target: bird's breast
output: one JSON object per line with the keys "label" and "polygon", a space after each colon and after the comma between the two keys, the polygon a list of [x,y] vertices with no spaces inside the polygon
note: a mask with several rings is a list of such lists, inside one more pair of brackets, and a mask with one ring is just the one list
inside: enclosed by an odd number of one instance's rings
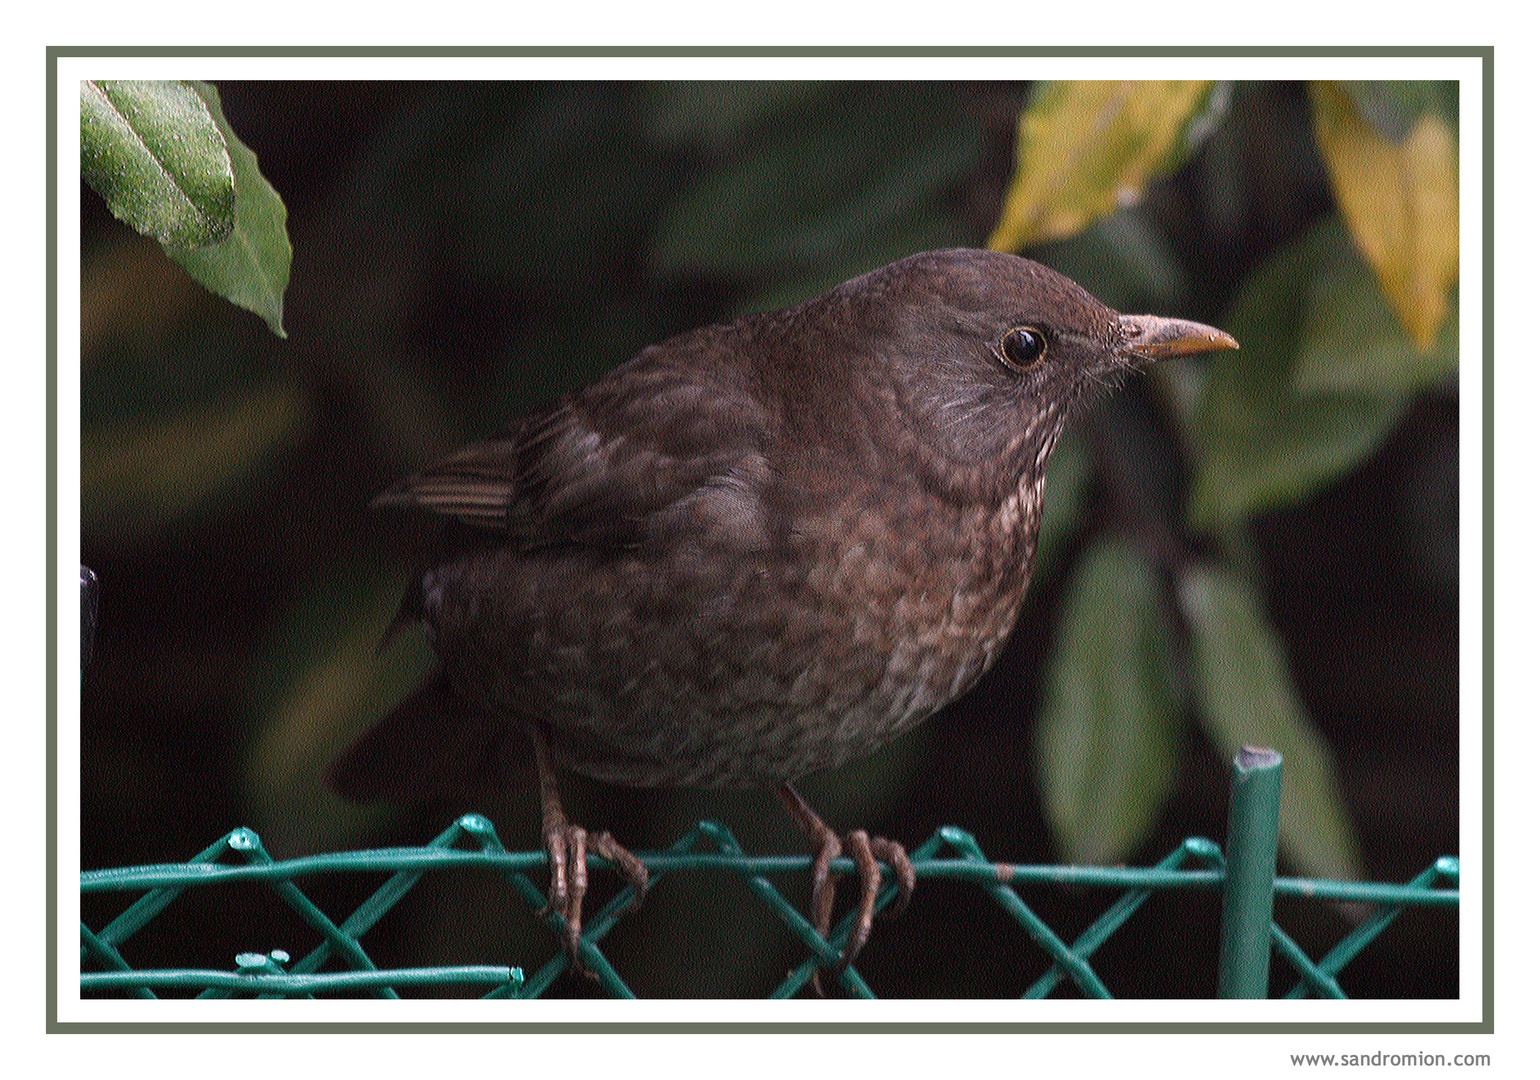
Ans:
{"label": "bird's breast", "polygon": [[995,504],[962,505],[939,500],[926,490],[888,491],[880,501],[847,500],[825,515],[800,521],[782,550],[768,554],[764,569],[741,599],[718,610],[721,651],[716,657],[713,694],[737,704],[706,722],[722,738],[723,754],[745,766],[734,784],[777,781],[840,765],[907,731],[965,692],[992,665],[1014,624],[1027,588],[1043,494],[1042,479],[1022,481]]}
{"label": "bird's breast", "polygon": [[881,668],[879,697],[891,701],[882,725],[896,734],[958,697],[990,666],[1015,622],[1029,579],[1043,494],[1041,478],[1023,481],[998,505],[943,505],[922,492],[914,493],[899,512],[868,511],[858,515],[834,546],[838,557],[810,559],[819,569],[808,580],[820,606],[841,618],[840,634],[856,649],[869,651],[872,669]]}

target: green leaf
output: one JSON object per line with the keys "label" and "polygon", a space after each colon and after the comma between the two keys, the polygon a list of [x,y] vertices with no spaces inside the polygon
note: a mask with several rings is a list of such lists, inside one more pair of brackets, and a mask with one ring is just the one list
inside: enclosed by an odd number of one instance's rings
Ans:
{"label": "green leaf", "polygon": [[1454,127],[1458,122],[1459,85],[1457,81],[1391,81],[1345,80],[1334,84],[1351,98],[1359,115],[1387,140],[1400,143],[1408,136],[1423,113],[1430,111]]}
{"label": "green leaf", "polygon": [[227,238],[213,247],[191,250],[167,247],[167,254],[210,291],[260,316],[278,337],[287,337],[282,325],[283,297],[289,278],[292,251],[286,232],[286,209],[276,191],[259,172],[256,155],[235,136],[224,119],[217,90],[206,83],[189,83],[203,100],[228,145],[236,185],[235,228]]}
{"label": "green leaf", "polygon": [[1087,490],[1093,477],[1092,460],[1083,440],[1072,428],[1061,437],[1046,466],[1045,500],[1036,543],[1033,572],[1034,580],[1039,580],[1049,572],[1080,524],[1084,512]]}
{"label": "green leaf", "polygon": [[1104,81],[1078,80],[1040,83],[1019,122],[1016,170],[989,247],[1009,252],[1078,233],[1094,221],[1138,200],[1149,183],[1179,166],[1197,139],[1213,125],[1207,109],[1212,83],[1200,81]]}
{"label": "green leaf", "polygon": [[934,247],[938,231],[952,232],[940,210],[942,193],[970,171],[982,147],[981,125],[965,96],[949,83],[836,85],[753,130],[754,136],[686,191],[654,234],[653,267],[662,274],[797,280],[804,296],[812,294],[806,268],[876,266],[896,248],[911,254],[916,243]]}
{"label": "green leaf", "polygon": [[1197,566],[1189,570],[1180,585],[1180,600],[1191,634],[1200,719],[1215,746],[1227,758],[1244,746],[1269,747],[1284,755],[1280,847],[1295,868],[1312,876],[1351,878],[1359,876],[1361,862],[1357,840],[1344,805],[1331,750],[1314,727],[1296,694],[1282,646],[1263,612],[1263,604],[1247,584],[1221,568]]}
{"label": "green leaf", "polygon": [[1357,245],[1372,266],[1393,308],[1420,349],[1431,350],[1447,311],[1448,294],[1459,275],[1458,149],[1451,124],[1431,110],[1421,113],[1401,140],[1387,138],[1362,112],[1359,99],[1335,82],[1310,83],[1317,139],[1343,215]]}
{"label": "green leaf", "polygon": [[638,112],[645,88],[592,83],[528,85],[511,102],[506,90],[473,85],[454,88],[449,104],[417,111],[397,134],[391,154],[380,158],[364,181],[394,186],[399,169],[412,168],[421,177],[419,190],[365,195],[376,228],[399,231],[398,216],[421,220],[418,228],[443,231],[456,240],[450,251],[463,261],[457,269],[471,279],[510,285],[566,304],[594,306],[596,291],[612,288],[616,274],[625,275],[626,252],[643,242],[669,200],[676,196],[684,169],[683,154],[657,153],[640,138]]}
{"label": "green leaf", "polygon": [[81,81],[81,176],[107,203],[115,217],[167,246],[196,248],[225,240],[235,227],[236,183],[223,135],[200,95],[186,83],[165,81]]}
{"label": "green leaf", "polygon": [[820,258],[800,273],[781,273],[772,276],[772,283],[762,290],[748,294],[730,309],[739,314],[773,310],[794,305],[831,289],[854,277],[920,251],[971,245],[977,242],[957,220],[941,212],[929,213],[918,211],[912,220],[896,222],[892,227],[853,241],[847,251]]}
{"label": "green leaf", "polygon": [[651,81],[643,90],[643,104],[646,127],[651,137],[665,144],[697,142],[713,145],[725,143],[765,120],[828,94],[829,83],[804,80],[700,81]]}
{"label": "green leaf", "polygon": [[1190,288],[1185,269],[1163,233],[1140,207],[1117,211],[1067,240],[1052,244],[1038,254],[1039,259],[1077,282],[1110,307],[1123,312],[1168,310],[1183,307]]}
{"label": "green leaf", "polygon": [[1154,573],[1136,552],[1123,543],[1103,541],[1087,551],[1069,585],[1063,622],[1048,665],[1044,704],[1037,728],[1038,764],[1046,811],[1062,851],[1070,861],[1111,862],[1126,858],[1147,834],[1163,809],[1176,777],[1176,708],[1172,693],[1167,644],[1160,622],[1160,596]]}
{"label": "green leaf", "polygon": [[[1199,529],[1220,529],[1260,511],[1302,499],[1338,477],[1370,455],[1404,412],[1407,393],[1395,383],[1370,393],[1306,394],[1296,389],[1293,372],[1305,332],[1325,334],[1329,329],[1319,318],[1307,328],[1313,283],[1345,273],[1342,264],[1360,262],[1337,220],[1331,219],[1281,251],[1246,280],[1224,325],[1241,343],[1241,350],[1214,356],[1193,423],[1194,472],[1190,508],[1191,523]],[[1310,348],[1324,351],[1326,338],[1314,337]],[[1364,326],[1337,328],[1362,334]],[[1352,349],[1331,347],[1341,355]]]}
{"label": "green leaf", "polygon": [[1301,322],[1299,349],[1292,376],[1294,390],[1301,395],[1332,394],[1382,395],[1388,392],[1414,391],[1436,384],[1458,371],[1458,319],[1446,318],[1432,346],[1424,351],[1415,346],[1390,307],[1373,274],[1357,255],[1344,252],[1342,257],[1323,265],[1307,286],[1307,299]]}

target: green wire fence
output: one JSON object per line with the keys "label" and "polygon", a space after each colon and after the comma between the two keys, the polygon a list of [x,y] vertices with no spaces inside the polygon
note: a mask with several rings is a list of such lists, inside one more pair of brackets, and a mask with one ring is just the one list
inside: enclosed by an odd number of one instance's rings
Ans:
{"label": "green wire fence", "polygon": [[[252,830],[238,828],[185,863],[82,872],[81,893],[144,893],[99,931],[81,923],[81,991],[156,998],[156,991],[198,989],[200,997],[310,997],[350,993],[394,999],[400,987],[487,986],[486,997],[535,998],[546,992],[570,963],[561,951],[530,977],[517,967],[481,965],[380,970],[365,951],[363,938],[428,872],[478,867],[499,874],[561,940],[562,919],[544,910],[547,897],[528,873],[544,876],[545,852],[508,852],[485,817],[469,813],[425,847],[346,852],[275,862]],[[989,895],[1045,954],[1046,970],[1021,996],[1043,998],[1066,980],[1086,998],[1112,997],[1089,961],[1156,890],[1193,889],[1218,892],[1221,904],[1218,996],[1264,998],[1275,953],[1300,976],[1287,997],[1346,998],[1336,976],[1407,907],[1458,909],[1459,863],[1445,855],[1406,885],[1275,877],[1282,757],[1270,750],[1247,750],[1235,758],[1227,851],[1208,839],[1190,838],[1152,868],[1112,868],[999,864],[990,860],[966,831],[945,825],[910,854],[918,878],[968,882]],[[261,883],[319,935],[319,944],[296,962],[282,950],[237,955],[234,970],[135,969],[119,949],[188,889],[235,883]],[[748,857],[725,827],[705,820],[665,851],[638,855],[655,880],[671,873],[733,872],[805,944],[808,955],[770,994],[790,998],[836,960],[855,919],[848,916],[825,941],[770,879],[808,872],[808,856]],[[1372,913],[1319,960],[1312,960],[1272,919],[1273,900],[1280,895],[1372,905]],[[1072,942],[1056,934],[1023,898],[1027,889],[1045,885],[1109,889],[1120,895]],[[598,946],[632,904],[630,886],[585,921],[581,961],[611,997],[635,996]],[[393,875],[354,911],[334,921],[295,882],[317,875],[384,872]],[[850,997],[875,997],[855,964],[837,980]],[[892,902],[898,888],[890,878],[878,898],[879,910]],[[852,873],[849,859],[838,859],[833,872]],[[329,962],[346,970],[322,972]]]}

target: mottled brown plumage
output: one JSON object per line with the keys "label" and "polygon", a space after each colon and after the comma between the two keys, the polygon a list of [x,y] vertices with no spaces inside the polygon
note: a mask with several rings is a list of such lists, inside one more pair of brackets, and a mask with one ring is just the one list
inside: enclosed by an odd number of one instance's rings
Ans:
{"label": "mottled brown plumage", "polygon": [[[1043,503],[1044,465],[1073,406],[1120,372],[1166,355],[1236,346],[1228,336],[1198,324],[1115,313],[1064,277],[1024,258],[959,249],[916,255],[858,278],[799,306],[693,331],[653,346],[548,411],[518,420],[503,437],[469,446],[381,495],[376,504],[429,509],[466,523],[457,551],[426,571],[405,612],[426,625],[442,667],[438,677],[336,760],[329,778],[342,793],[361,798],[504,786],[533,736],[544,786],[546,839],[553,861],[552,905],[569,917],[569,947],[577,949],[585,833],[565,821],[544,761],[628,786],[776,787],[821,852],[814,883],[821,932],[828,932],[828,860],[847,847],[876,895],[871,845],[905,877],[907,862],[897,845],[852,833],[844,846],[788,786],[800,776],[848,762],[909,729],[966,691],[993,662],[1014,623],[1027,587]],[[608,836],[594,840],[641,889],[646,873]],[[860,947],[872,915],[867,900],[846,958]]]}

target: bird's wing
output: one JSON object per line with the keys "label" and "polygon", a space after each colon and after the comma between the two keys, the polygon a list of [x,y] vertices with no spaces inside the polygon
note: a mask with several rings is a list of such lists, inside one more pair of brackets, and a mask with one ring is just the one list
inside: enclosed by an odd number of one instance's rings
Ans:
{"label": "bird's wing", "polygon": [[763,447],[769,430],[764,408],[745,389],[705,375],[699,365],[648,361],[650,350],[611,375],[546,412],[525,417],[501,437],[464,448],[382,494],[374,504],[426,508],[488,529],[505,530],[526,548],[571,544],[600,547],[632,547],[664,525],[688,527],[695,518],[741,514],[749,486],[765,474]]}

